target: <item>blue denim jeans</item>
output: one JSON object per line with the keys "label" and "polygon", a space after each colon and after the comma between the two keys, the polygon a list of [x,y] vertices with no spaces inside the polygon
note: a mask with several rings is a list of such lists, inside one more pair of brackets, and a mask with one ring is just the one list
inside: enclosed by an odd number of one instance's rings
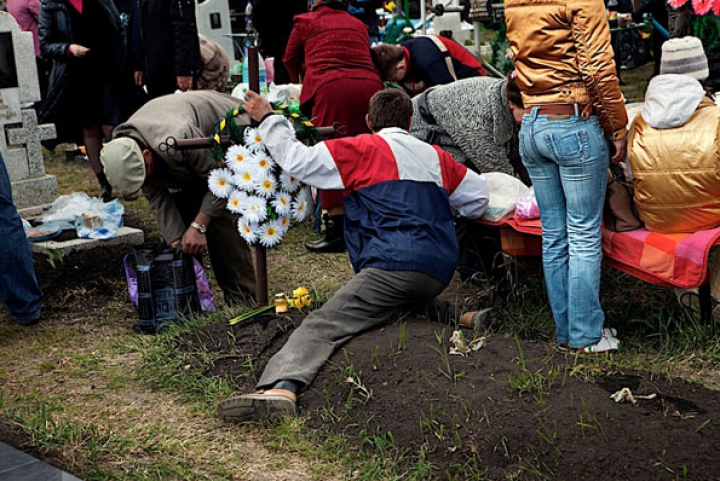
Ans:
{"label": "blue denim jeans", "polygon": [[42,296],[38,282],[36,278],[32,257],[20,216],[12,200],[11,186],[4,160],[0,154],[0,296],[14,319],[21,324],[30,324],[38,320],[41,314]]}
{"label": "blue denim jeans", "polygon": [[543,266],[547,291],[557,330],[557,339],[560,344],[569,343],[574,349],[594,344],[601,339],[604,316],[599,300],[599,290],[602,254],[600,231],[609,159],[609,148],[596,115],[585,119],[580,115],[572,115],[567,118],[556,119],[551,116],[537,114],[537,108],[533,108],[531,113],[524,115],[519,137],[521,157],[532,179],[540,213],[543,232],[542,238]]}

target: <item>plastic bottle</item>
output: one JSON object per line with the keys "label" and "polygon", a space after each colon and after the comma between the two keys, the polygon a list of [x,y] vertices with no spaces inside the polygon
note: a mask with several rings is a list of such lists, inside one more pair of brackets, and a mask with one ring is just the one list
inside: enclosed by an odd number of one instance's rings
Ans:
{"label": "plastic bottle", "polygon": [[[268,92],[267,85],[267,80],[265,64],[264,59],[258,51],[257,56],[258,56],[259,78],[259,92],[262,96],[266,96]],[[242,64],[242,83],[249,83],[249,71],[248,52],[246,51]]]}

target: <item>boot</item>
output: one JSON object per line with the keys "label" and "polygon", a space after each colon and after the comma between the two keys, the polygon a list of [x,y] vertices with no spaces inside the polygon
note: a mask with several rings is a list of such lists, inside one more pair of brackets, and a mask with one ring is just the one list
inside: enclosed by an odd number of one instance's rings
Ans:
{"label": "boot", "polygon": [[113,200],[112,191],[112,187],[109,183],[104,173],[105,172],[101,172],[96,175],[101,188],[100,193],[100,197],[104,202],[108,202]]}
{"label": "boot", "polygon": [[346,248],[344,237],[344,215],[329,216],[328,214],[324,214],[323,219],[325,226],[324,236],[316,241],[306,243],[305,246],[309,251],[317,253],[335,253],[344,252]]}

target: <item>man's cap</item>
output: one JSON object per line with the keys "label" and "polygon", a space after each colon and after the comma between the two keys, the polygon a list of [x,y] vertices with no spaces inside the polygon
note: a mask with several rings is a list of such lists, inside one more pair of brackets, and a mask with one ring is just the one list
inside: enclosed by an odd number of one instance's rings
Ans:
{"label": "man's cap", "polygon": [[114,191],[122,195],[129,195],[136,194],[140,189],[145,180],[146,170],[142,152],[136,141],[130,138],[125,137],[121,137],[106,143],[100,153],[100,160],[103,166],[105,174]]}
{"label": "man's cap", "polygon": [[671,39],[663,43],[660,70],[660,74],[678,74],[690,76],[698,80],[703,80],[709,77],[708,61],[701,42],[697,37],[689,36]]}

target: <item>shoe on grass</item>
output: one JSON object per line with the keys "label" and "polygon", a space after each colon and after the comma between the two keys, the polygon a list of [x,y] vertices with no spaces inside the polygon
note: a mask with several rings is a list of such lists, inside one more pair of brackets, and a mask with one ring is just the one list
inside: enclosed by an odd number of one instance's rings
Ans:
{"label": "shoe on grass", "polygon": [[[557,350],[562,353],[566,353],[575,351],[579,352],[583,350],[594,349],[601,349],[607,346],[614,346],[616,347],[600,351],[595,350],[588,352],[580,352],[584,354],[593,352],[597,353],[617,350],[621,342],[615,337],[618,331],[614,328],[603,328],[601,341],[600,341],[594,345],[583,348],[577,349],[572,348],[569,343],[558,343]],[[606,339],[606,343],[602,342]]]}
{"label": "shoe on grass", "polygon": [[620,341],[612,335],[606,335],[610,334],[609,330],[603,330],[603,335],[599,342],[595,344],[577,349],[577,354],[584,354],[605,353],[619,350],[620,345]]}
{"label": "shoe on grass", "polygon": [[217,407],[218,415],[223,421],[237,423],[266,420],[273,421],[279,421],[283,416],[296,414],[296,395],[289,390],[281,389],[271,389],[250,394],[234,396],[220,402]]}

